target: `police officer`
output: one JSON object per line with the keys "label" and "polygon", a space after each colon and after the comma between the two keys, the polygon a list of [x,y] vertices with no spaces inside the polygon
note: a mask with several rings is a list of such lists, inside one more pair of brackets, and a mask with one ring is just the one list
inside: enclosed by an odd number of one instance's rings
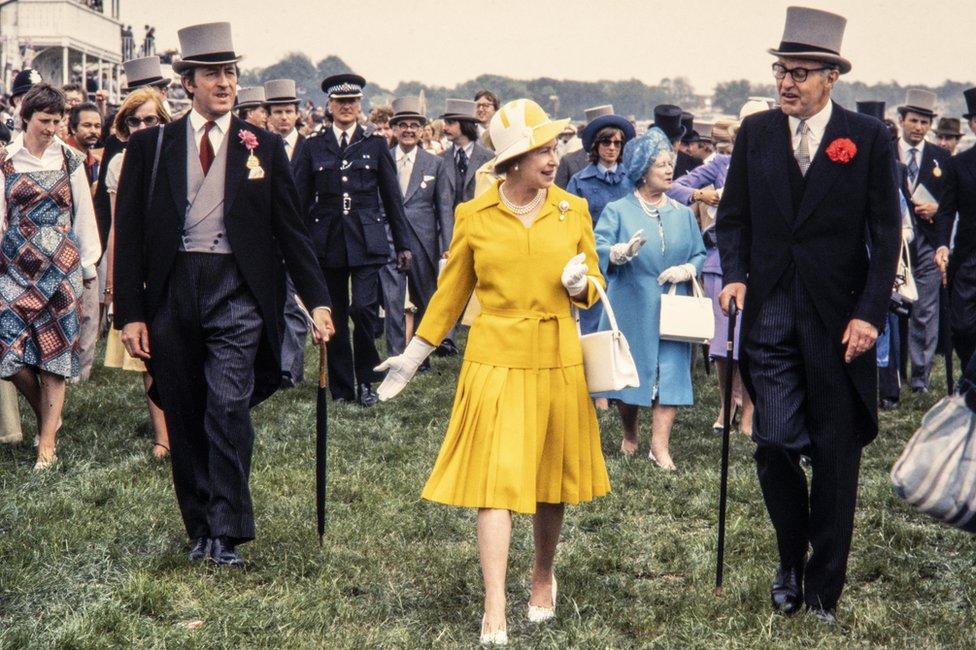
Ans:
{"label": "police officer", "polygon": [[[336,330],[330,341],[329,367],[332,398],[351,402],[355,397],[362,406],[373,406],[379,400],[370,383],[381,379],[373,369],[379,362],[373,336],[378,324],[379,269],[389,261],[388,224],[393,238],[397,269],[404,272],[409,266],[412,256],[407,244],[407,226],[394,162],[384,138],[358,125],[364,78],[354,74],[339,74],[324,79],[322,88],[329,98],[328,105],[334,124],[319,135],[309,138],[293,162],[296,185],[318,257],[332,298],[333,320]],[[355,327],[350,347],[349,318]]]}

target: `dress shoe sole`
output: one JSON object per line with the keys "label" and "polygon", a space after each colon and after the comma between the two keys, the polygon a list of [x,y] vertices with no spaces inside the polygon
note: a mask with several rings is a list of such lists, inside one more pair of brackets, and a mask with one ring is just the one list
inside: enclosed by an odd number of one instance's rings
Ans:
{"label": "dress shoe sole", "polygon": [[224,567],[237,569],[242,570],[246,569],[246,564],[243,560],[229,561],[223,561],[210,557],[209,562],[215,566],[220,567]]}

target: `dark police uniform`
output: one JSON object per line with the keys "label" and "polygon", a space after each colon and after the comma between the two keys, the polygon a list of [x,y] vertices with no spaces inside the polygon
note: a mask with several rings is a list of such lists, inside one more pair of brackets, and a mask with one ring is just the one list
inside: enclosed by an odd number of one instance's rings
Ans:
{"label": "dark police uniform", "polygon": [[[362,394],[364,386],[381,378],[372,370],[379,362],[373,336],[376,326],[379,290],[379,269],[391,259],[386,227],[389,222],[396,253],[408,250],[406,231],[407,226],[394,162],[384,138],[357,125],[348,144],[343,151],[332,127],[308,139],[293,163],[293,170],[307,224],[332,297],[335,334],[330,341],[328,357],[332,398],[353,400],[355,386]],[[348,318],[354,322],[354,342],[350,348]]]}

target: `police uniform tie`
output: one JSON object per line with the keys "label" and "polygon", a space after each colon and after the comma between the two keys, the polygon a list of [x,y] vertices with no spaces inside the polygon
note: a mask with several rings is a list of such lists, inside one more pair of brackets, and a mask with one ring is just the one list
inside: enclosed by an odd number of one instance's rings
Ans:
{"label": "police uniform tie", "polygon": [[805,120],[800,120],[797,131],[800,136],[800,140],[795,152],[795,156],[802,175],[805,175],[811,163],[809,148],[809,134],[810,130]]}
{"label": "police uniform tie", "polygon": [[340,141],[340,150],[344,152],[347,147],[348,143],[347,137],[347,133],[343,130],[342,135]]}
{"label": "police uniform tie", "polygon": [[909,161],[907,166],[907,170],[910,184],[914,187],[919,173],[919,168],[916,157],[918,149],[914,147],[909,149]]}
{"label": "police uniform tie", "polygon": [[216,124],[212,121],[205,122],[203,136],[201,140],[199,156],[204,175],[206,176],[210,169],[215,157],[214,149],[209,137],[209,133]]}

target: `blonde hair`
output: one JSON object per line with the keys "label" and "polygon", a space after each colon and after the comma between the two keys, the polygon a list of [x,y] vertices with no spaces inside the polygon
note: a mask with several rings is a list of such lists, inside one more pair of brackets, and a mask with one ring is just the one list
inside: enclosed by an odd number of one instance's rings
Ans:
{"label": "blonde hair", "polygon": [[114,128],[120,139],[127,140],[131,134],[125,120],[136,113],[146,102],[152,102],[155,107],[157,116],[162,124],[167,123],[172,119],[166,107],[162,94],[156,88],[145,86],[135,90],[129,94],[123,102],[113,121]]}

